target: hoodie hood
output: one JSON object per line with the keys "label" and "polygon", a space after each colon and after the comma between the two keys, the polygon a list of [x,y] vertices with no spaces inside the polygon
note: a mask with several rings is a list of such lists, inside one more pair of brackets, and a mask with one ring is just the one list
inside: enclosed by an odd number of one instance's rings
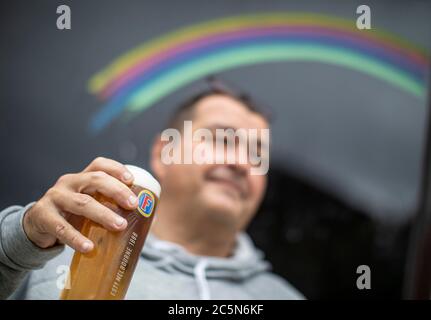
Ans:
{"label": "hoodie hood", "polygon": [[269,262],[265,261],[263,253],[255,247],[249,236],[245,233],[240,233],[237,238],[237,242],[233,254],[229,257],[224,258],[220,257],[204,256],[200,256],[189,253],[181,246],[171,242],[158,239],[156,236],[150,233],[148,236],[141,254],[149,264],[168,273],[180,273],[192,276],[196,281],[201,299],[211,299],[207,279],[227,279],[235,281],[240,281],[253,276],[261,272],[265,272],[271,268]]}

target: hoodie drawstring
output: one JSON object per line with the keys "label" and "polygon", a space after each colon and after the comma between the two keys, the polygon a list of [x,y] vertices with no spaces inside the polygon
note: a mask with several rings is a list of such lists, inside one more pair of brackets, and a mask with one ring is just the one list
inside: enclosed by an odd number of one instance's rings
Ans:
{"label": "hoodie drawstring", "polygon": [[195,265],[194,270],[194,275],[197,283],[199,294],[201,300],[210,300],[210,292],[208,282],[206,278],[206,275],[205,270],[208,264],[208,262],[204,259],[202,259]]}

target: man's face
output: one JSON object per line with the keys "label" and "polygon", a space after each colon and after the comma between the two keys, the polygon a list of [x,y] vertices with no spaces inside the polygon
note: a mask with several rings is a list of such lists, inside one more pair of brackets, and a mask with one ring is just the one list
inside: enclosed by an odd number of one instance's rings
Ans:
{"label": "man's face", "polygon": [[[250,175],[250,163],[240,164],[237,158],[234,164],[210,164],[176,164],[166,165],[164,177],[162,181],[163,193],[168,194],[170,198],[174,197],[178,199],[178,204],[184,204],[185,198],[190,209],[190,214],[193,214],[193,208],[199,208],[198,212],[203,212],[213,221],[232,224],[239,230],[244,229],[255,213],[265,193],[267,175]],[[216,129],[257,129],[257,140],[259,140],[261,129],[268,129],[268,123],[262,116],[249,110],[240,102],[227,96],[219,95],[213,95],[200,100],[195,107],[192,120],[193,132],[199,129],[209,129],[213,135],[214,157],[220,157],[220,152],[216,153]],[[183,152],[194,151],[201,142],[197,141],[183,141]],[[252,138],[248,138],[247,142],[257,143]],[[269,141],[259,141],[259,143],[269,143]]]}

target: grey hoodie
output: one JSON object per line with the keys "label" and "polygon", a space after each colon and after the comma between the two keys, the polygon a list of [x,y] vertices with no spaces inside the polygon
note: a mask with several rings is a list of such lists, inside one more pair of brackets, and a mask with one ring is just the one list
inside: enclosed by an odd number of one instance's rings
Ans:
{"label": "grey hoodie", "polygon": [[[256,249],[251,240],[245,233],[239,235],[233,256],[226,258],[193,255],[177,244],[158,239],[150,233],[143,249],[127,294],[125,299],[303,299],[302,295],[285,280],[270,272],[270,264],[264,260],[262,252]],[[70,263],[74,251],[70,247],[59,246],[49,249],[40,249],[30,242],[22,229],[22,218],[25,211],[31,204],[24,208],[16,206],[5,209],[0,214],[0,297],[16,299],[58,299],[65,270]]]}

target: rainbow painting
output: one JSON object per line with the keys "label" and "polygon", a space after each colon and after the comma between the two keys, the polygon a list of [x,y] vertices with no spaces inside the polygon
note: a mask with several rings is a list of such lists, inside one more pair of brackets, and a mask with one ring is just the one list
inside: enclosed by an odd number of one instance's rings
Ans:
{"label": "rainbow painting", "polygon": [[363,73],[387,83],[404,92],[420,99],[424,99],[426,94],[426,77],[429,60],[425,50],[393,34],[378,29],[364,30],[356,29],[356,20],[348,20],[333,16],[303,13],[285,13],[279,12],[242,15],[222,18],[184,27],[146,42],[120,56],[89,80],[89,91],[99,97],[104,104],[100,111],[95,114],[90,124],[91,129],[96,132],[101,131],[126,111],[134,115],[156,104],[159,100],[186,85],[207,75],[235,68],[270,62],[316,62],[329,64]]}

